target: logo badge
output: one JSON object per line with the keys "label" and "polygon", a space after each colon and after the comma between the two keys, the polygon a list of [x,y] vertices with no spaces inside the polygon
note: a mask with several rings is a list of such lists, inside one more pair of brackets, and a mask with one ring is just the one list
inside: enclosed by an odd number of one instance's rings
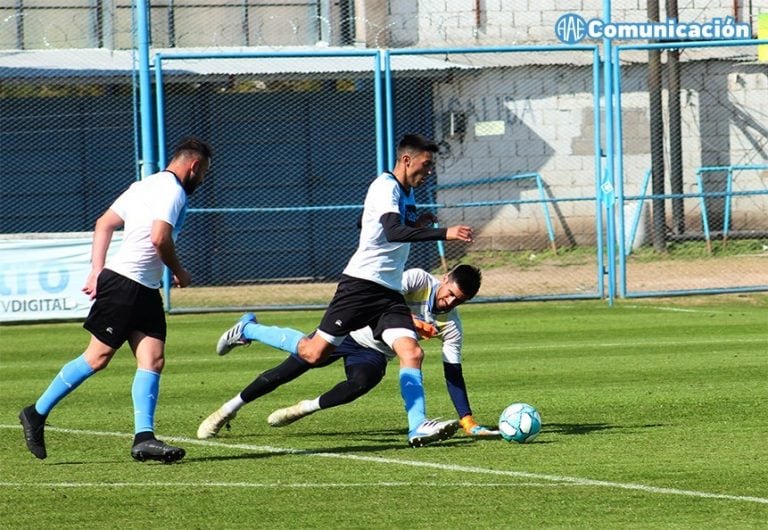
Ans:
{"label": "logo badge", "polygon": [[555,24],[555,33],[558,39],[563,43],[572,45],[577,43],[584,39],[587,33],[587,24],[583,17],[574,13],[566,13],[558,18]]}

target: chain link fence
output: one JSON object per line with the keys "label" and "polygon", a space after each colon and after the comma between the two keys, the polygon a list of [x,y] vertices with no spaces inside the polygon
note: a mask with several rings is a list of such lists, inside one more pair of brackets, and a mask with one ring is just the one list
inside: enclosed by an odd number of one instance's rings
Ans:
{"label": "chain link fence", "polygon": [[[409,264],[438,273],[459,262],[476,263],[485,273],[480,297],[492,299],[604,298],[608,271],[616,271],[620,297],[768,290],[768,169],[768,74],[755,46],[616,45],[617,161],[615,194],[602,188],[607,175],[606,112],[601,44],[556,47],[553,27],[566,6],[514,9],[487,4],[481,12],[430,11],[427,3],[390,2],[388,13],[365,1],[366,13],[354,12],[348,2],[222,3],[150,2],[152,37],[156,49],[203,47],[205,57],[164,62],[160,135],[167,150],[183,135],[196,134],[211,141],[217,152],[207,183],[196,193],[179,246],[197,286],[169,293],[173,311],[271,307],[323,306],[331,298],[337,278],[357,244],[357,221],[368,184],[382,168],[392,167],[394,143],[405,132],[421,132],[440,143],[437,172],[416,194],[421,207],[435,211],[442,225],[472,223],[479,237],[474,245],[414,243]],[[44,0],[0,5],[0,77],[0,235],[27,239],[39,234],[86,233],[117,194],[139,175],[139,118],[133,38],[134,12],[130,0],[104,2]],[[681,5],[680,20],[696,21],[733,15],[731,1]],[[21,263],[9,269],[4,256],[0,294],[23,295]],[[614,19],[646,20],[646,7],[624,0],[612,3]],[[262,46],[275,51],[270,57],[233,57],[225,47]],[[358,54],[314,56],[318,45],[359,44]],[[616,223],[617,260],[609,260],[608,228]],[[313,46],[303,57],[279,47],[292,45]],[[587,18],[602,14],[575,2],[572,8]],[[743,8],[738,19],[753,23],[755,12]],[[614,220],[604,214],[607,204],[616,205]],[[513,40],[527,45],[487,46]],[[363,47],[392,46],[377,53]]]}
{"label": "chain link fence", "polygon": [[[595,184],[598,89],[595,80],[598,67],[594,48],[522,47],[513,48],[440,50],[413,52],[406,50],[393,51],[391,59],[395,137],[408,131],[409,125],[400,119],[407,107],[420,106],[425,128],[440,144],[434,199],[439,219],[446,224],[467,223],[476,227],[476,242],[470,246],[448,241],[444,253],[450,266],[460,260],[475,263],[486,271],[481,295],[489,297],[597,297],[601,291],[598,213]],[[406,68],[416,60],[428,61],[420,71]]]}
{"label": "chain link fence", "polygon": [[169,61],[164,79],[165,105],[161,112],[168,139],[192,133],[209,139],[217,152],[206,183],[192,199],[184,236],[179,242],[179,252],[201,288],[173,292],[172,302],[174,309],[200,304],[200,293],[227,293],[215,302],[235,306],[327,303],[329,288],[335,282],[357,245],[357,225],[368,183],[384,162],[377,160],[377,104],[375,76],[377,53],[366,56],[234,58],[223,60],[215,56],[190,60]]}
{"label": "chain link fence", "polygon": [[768,68],[757,61],[757,46],[704,46],[688,43],[674,47],[667,45],[625,45],[620,47],[620,116],[622,131],[624,253],[625,295],[641,295],[675,292],[765,289],[768,282],[768,125]]}
{"label": "chain link fence", "polygon": [[[372,71],[360,72],[343,57],[294,59],[276,58],[227,58],[228,66],[220,66],[221,58],[214,55],[195,64],[185,61],[178,70],[225,68],[229,75],[207,75],[203,84],[192,76],[175,76],[165,84],[166,94],[196,92],[196,108],[205,112],[189,114],[189,98],[170,97],[165,109],[170,138],[191,127],[212,140],[219,150],[208,184],[194,200],[181,250],[196,272],[197,283],[207,287],[172,292],[172,307],[179,311],[205,302],[213,288],[228,287],[227,306],[325,303],[357,242],[357,220],[367,187],[376,174],[375,86]],[[482,296],[495,299],[550,296],[598,297],[600,286],[597,247],[595,184],[595,77],[594,49],[566,53],[551,50],[547,59],[533,62],[522,56],[524,50],[488,53],[451,53],[449,57],[407,54],[392,55],[387,83],[392,103],[389,113],[392,130],[386,148],[392,166],[396,139],[410,131],[432,136],[440,145],[436,174],[416,194],[421,207],[435,211],[444,226],[462,222],[475,226],[478,236],[475,245],[414,243],[409,264],[438,273],[459,262],[476,263],[486,270]],[[244,72],[233,81],[231,71]]]}

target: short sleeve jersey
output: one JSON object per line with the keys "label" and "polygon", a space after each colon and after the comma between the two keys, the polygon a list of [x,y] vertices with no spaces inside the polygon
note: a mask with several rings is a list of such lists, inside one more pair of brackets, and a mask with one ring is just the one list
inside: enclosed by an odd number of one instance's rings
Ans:
{"label": "short sleeve jersey", "polygon": [[186,212],[187,196],[181,184],[173,173],[166,171],[161,171],[134,183],[114,201],[110,209],[124,220],[123,242],[117,252],[104,266],[151,289],[161,287],[164,265],[151,241],[151,230],[153,221],[160,220],[172,225],[174,242],[178,235]]}
{"label": "short sleeve jersey", "polygon": [[410,248],[410,242],[387,242],[381,222],[382,215],[389,213],[399,213],[401,223],[410,226],[416,226],[416,209],[413,188],[407,193],[392,174],[385,172],[374,180],[369,187],[365,200],[358,248],[351,258],[343,272],[345,275],[371,281],[397,291],[401,290],[403,272]]}
{"label": "short sleeve jersey", "polygon": [[[403,275],[403,293],[407,303],[413,315],[422,320],[436,326],[438,330],[438,336],[442,342],[442,356],[444,362],[452,364],[461,364],[462,358],[463,330],[459,314],[456,308],[444,313],[437,313],[434,308],[436,293],[441,281],[422,269],[413,268],[405,271]],[[351,337],[362,346],[376,350],[384,354],[390,359],[395,357],[395,353],[383,342],[374,339],[372,330],[369,326],[352,332]]]}

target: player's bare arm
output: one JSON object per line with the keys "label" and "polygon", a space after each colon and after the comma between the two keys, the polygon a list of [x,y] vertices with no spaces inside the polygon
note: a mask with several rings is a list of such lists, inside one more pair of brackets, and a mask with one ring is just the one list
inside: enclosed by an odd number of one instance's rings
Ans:
{"label": "player's bare arm", "polygon": [[124,222],[122,218],[112,210],[108,209],[97,221],[94,229],[93,242],[91,256],[91,270],[81,291],[89,296],[90,301],[96,298],[97,279],[105,264],[107,252],[114,232],[123,226]]}
{"label": "player's bare arm", "polygon": [[151,234],[151,241],[162,261],[172,272],[174,276],[174,285],[181,287],[187,287],[191,282],[191,276],[189,272],[183,268],[177,256],[172,235],[173,228],[169,223],[159,220],[155,220],[152,225]]}

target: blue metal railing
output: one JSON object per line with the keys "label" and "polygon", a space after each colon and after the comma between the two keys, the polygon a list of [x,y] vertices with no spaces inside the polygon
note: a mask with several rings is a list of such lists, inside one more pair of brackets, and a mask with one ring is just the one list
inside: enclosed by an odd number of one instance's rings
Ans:
{"label": "blue metal railing", "polygon": [[462,203],[466,206],[468,205],[477,206],[495,206],[513,204],[519,204],[536,203],[540,204],[546,227],[551,250],[556,254],[557,250],[553,224],[548,210],[547,203],[556,201],[556,199],[548,199],[542,176],[537,172],[521,174],[465,181],[448,184],[437,185],[435,190],[441,190],[458,189],[483,185],[490,185],[503,182],[511,182],[532,179],[535,181],[539,198],[538,200],[516,200],[494,201],[484,201],[472,203]]}
{"label": "blue metal railing", "polygon": [[[699,198],[702,221],[702,228],[706,242],[708,253],[712,253],[711,239],[706,202],[706,198],[724,198],[723,227],[723,240],[725,244],[730,226],[730,218],[731,202],[733,197],[744,196],[757,196],[768,195],[768,187],[765,191],[759,190],[733,191],[734,172],[739,171],[758,170],[768,170],[768,165],[762,164],[749,165],[707,166],[700,168],[695,172],[699,193],[665,194],[647,194],[648,188],[652,172],[650,168],[645,171],[640,190],[640,195],[632,195],[622,196],[622,202],[634,200],[638,201],[633,214],[628,240],[619,241],[622,255],[627,256],[631,253],[639,226],[643,206],[646,200],[662,199]],[[726,172],[726,190],[719,192],[706,192],[703,183],[703,174],[709,172]]]}
{"label": "blue metal railing", "polygon": [[[696,171],[696,178],[699,191],[702,220],[702,226],[704,233],[708,251],[711,255],[712,251],[711,238],[709,226],[705,196],[724,196],[724,204],[722,236],[723,246],[727,244],[728,233],[730,225],[731,202],[734,195],[733,189],[734,171],[768,170],[768,165],[764,164],[757,164],[755,165],[708,166],[702,167]],[[724,193],[705,193],[703,178],[703,174],[709,172],[724,172],[726,173],[726,189]],[[762,194],[765,193],[761,191],[756,194]],[[746,194],[754,194],[751,192],[746,192]]]}

